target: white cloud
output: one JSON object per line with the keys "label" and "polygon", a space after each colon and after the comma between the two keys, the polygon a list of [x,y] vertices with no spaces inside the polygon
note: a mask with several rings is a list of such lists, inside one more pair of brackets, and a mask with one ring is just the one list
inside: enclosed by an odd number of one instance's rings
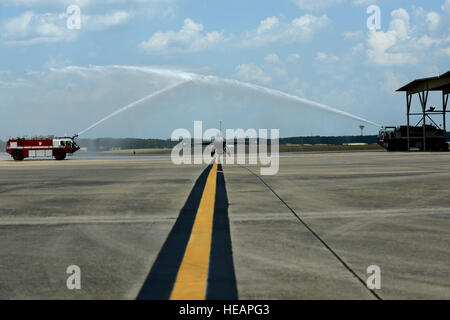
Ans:
{"label": "white cloud", "polygon": [[117,12],[112,12],[100,15],[82,15],[82,24],[83,28],[87,28],[89,30],[93,30],[97,31],[101,30],[105,30],[115,26],[126,24],[131,18],[131,14],[125,11],[115,11]]}
{"label": "white cloud", "polygon": [[357,55],[364,51],[365,46],[364,45],[363,43],[358,43],[358,44],[352,47],[352,51],[351,54],[353,55]]}
{"label": "white cloud", "polygon": [[4,71],[0,70],[0,89],[8,89],[16,87],[29,86],[31,85],[25,79],[19,78],[14,77],[9,71]]}
{"label": "white cloud", "polygon": [[296,6],[303,10],[309,10],[314,11],[323,10],[332,7],[337,6],[351,2],[354,5],[360,6],[363,5],[372,5],[380,2],[383,0],[351,0],[353,1],[347,0],[291,0]]}
{"label": "white cloud", "polygon": [[415,7],[413,10],[413,18],[417,24],[412,24],[408,12],[404,9],[398,9],[391,12],[391,20],[387,31],[369,31],[367,41],[367,55],[369,63],[382,66],[389,66],[412,65],[417,64],[420,60],[425,58],[430,59],[430,55],[444,54],[446,49],[441,46],[446,46],[450,41],[450,37],[446,31],[445,21],[437,12],[431,11],[427,12],[422,7]]}
{"label": "white cloud", "polygon": [[288,55],[288,62],[293,63],[295,63],[299,61],[300,59],[300,55],[296,53],[292,53]]}
{"label": "white cloud", "polygon": [[257,66],[253,64],[241,64],[236,67],[236,71],[237,77],[244,81],[251,82],[257,82],[261,83],[266,84],[272,81],[272,78],[266,75],[265,74],[263,70]]}
{"label": "white cloud", "polygon": [[0,8],[9,6],[24,12],[24,11],[33,12],[40,15],[52,15],[56,16],[65,15],[69,6],[76,5],[80,7],[82,20],[86,27],[86,30],[95,31],[102,31],[114,26],[125,24],[133,17],[141,16],[147,19],[156,17],[161,18],[173,16],[174,7],[173,4],[176,0],[0,0]]}
{"label": "white cloud", "polygon": [[223,33],[218,31],[208,32],[203,31],[204,28],[202,24],[197,23],[191,19],[189,18],[184,20],[184,26],[178,31],[156,32],[146,41],[140,43],[139,47],[147,52],[158,53],[165,51],[186,52],[191,53],[209,49],[215,46],[219,43],[225,40]]}
{"label": "white cloud", "polygon": [[277,54],[273,53],[272,54],[268,54],[265,58],[265,61],[269,63],[276,64],[280,63],[279,62],[279,58]]}
{"label": "white cloud", "polygon": [[172,0],[55,0],[3,0],[0,2],[0,6],[11,6],[31,8],[41,7],[61,7],[68,6],[74,4],[78,5],[83,8],[84,7],[101,6],[104,10],[105,6],[141,5],[155,5],[163,3],[169,3],[174,1]]}
{"label": "white cloud", "polygon": [[321,52],[318,52],[315,58],[315,60],[323,63],[334,63],[339,61],[340,60],[338,56],[333,55],[329,55],[325,53]]}
{"label": "white cloud", "polygon": [[[316,32],[324,28],[330,24],[330,20],[326,15],[318,16],[307,14],[286,23],[275,17],[270,17],[261,21],[257,29],[246,32],[241,36],[236,38],[241,40],[237,42],[244,47],[261,47],[276,43],[284,44],[289,43],[295,43],[310,40]],[[155,53],[169,52],[188,53],[197,52],[215,47],[220,43],[232,38],[233,36],[226,37],[222,31],[205,32],[203,25],[188,18],[184,21],[183,27],[178,31],[156,32],[146,41],[141,42],[139,47],[145,51]]]}
{"label": "white cloud", "polygon": [[363,33],[360,29],[359,31],[353,31],[343,32],[342,35],[344,39],[349,40],[358,40],[363,38]]}
{"label": "white cloud", "polygon": [[399,38],[404,38],[408,36],[410,25],[410,18],[408,12],[404,9],[402,8],[391,11],[391,15],[392,19],[391,20],[389,29],[396,33],[397,34]]}
{"label": "white cloud", "polygon": [[444,4],[443,4],[441,8],[444,12],[449,13],[450,13],[450,0],[446,0]]}
{"label": "white cloud", "polygon": [[439,50],[439,53],[442,55],[449,56],[450,58],[450,47],[446,47],[448,48],[443,48]]}
{"label": "white cloud", "polygon": [[278,67],[274,69],[275,75],[279,77],[287,78],[288,77],[288,73],[286,69],[284,68],[278,68]]}
{"label": "white cloud", "polygon": [[75,33],[66,28],[66,14],[53,14],[49,13],[43,14],[35,13],[31,11],[26,11],[19,16],[9,19],[0,27],[1,31],[1,36],[6,43],[12,45],[29,45],[65,41],[70,41],[74,39]]}
{"label": "white cloud", "polygon": [[353,4],[358,5],[367,5],[367,6],[376,4],[381,2],[384,0],[353,0]]}
{"label": "white cloud", "polygon": [[50,56],[45,65],[48,68],[58,68],[70,65],[72,64],[72,61],[66,58],[61,55],[56,55],[58,56]]}
{"label": "white cloud", "polygon": [[315,0],[291,0],[295,5],[301,9],[306,10],[320,10],[335,6],[335,5],[339,5],[347,1],[345,0]]}
{"label": "white cloud", "polygon": [[428,48],[432,46],[441,44],[441,43],[445,42],[443,39],[433,38],[427,35],[424,35],[419,38],[414,39],[417,45],[415,46],[418,48]]}
{"label": "white cloud", "polygon": [[2,31],[2,37],[26,37],[30,31],[28,30],[32,19],[34,18],[34,13],[30,11],[24,13],[18,17],[13,18],[7,21],[3,24]]}
{"label": "white cloud", "polygon": [[429,30],[432,31],[437,29],[440,23],[440,17],[437,13],[432,11],[432,12],[427,13],[426,18],[426,22],[427,20]]}
{"label": "white cloud", "polygon": [[396,90],[406,83],[407,83],[407,78],[401,74],[395,73],[394,72],[390,70],[386,70],[385,73],[385,78],[383,82],[380,85],[383,91],[389,94],[394,94]]}
{"label": "white cloud", "polygon": [[276,43],[295,43],[310,40],[316,32],[324,28],[329,25],[331,21],[327,15],[317,16],[306,14],[287,23],[282,21],[276,17],[270,17],[260,22],[259,27],[255,30],[250,31],[246,33],[242,44],[247,47],[258,47]]}
{"label": "white cloud", "polygon": [[260,22],[260,25],[257,30],[258,33],[261,33],[272,30],[273,29],[278,25],[281,23],[277,17],[270,17]]}
{"label": "white cloud", "polygon": [[82,15],[82,22],[80,30],[71,30],[67,29],[67,23],[68,15],[64,13],[57,14],[53,13],[36,13],[32,11],[26,11],[19,16],[6,20],[0,27],[1,37],[6,44],[22,46],[35,45],[39,44],[72,41],[76,39],[79,32],[81,30],[104,30],[125,23],[129,20],[130,16],[127,12],[123,11],[112,12],[100,15]]}
{"label": "white cloud", "polygon": [[399,45],[403,42],[407,42],[411,40],[410,33],[410,20],[408,12],[403,8],[392,11],[391,16],[392,18],[387,32],[370,30],[369,32],[367,42],[368,48],[367,53],[369,61],[378,65],[388,66],[408,64],[413,64],[417,63],[417,58],[411,53],[407,51],[403,52],[399,50]]}

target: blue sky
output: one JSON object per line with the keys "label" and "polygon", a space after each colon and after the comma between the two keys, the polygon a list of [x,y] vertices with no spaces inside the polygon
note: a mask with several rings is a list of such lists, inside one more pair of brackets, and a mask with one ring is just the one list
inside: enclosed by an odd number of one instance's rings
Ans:
{"label": "blue sky", "polygon": [[[1,0],[0,5],[0,138],[17,135],[75,133],[124,105],[176,82],[179,78],[129,67],[147,67],[175,70],[240,80],[281,91],[331,106],[384,125],[398,125],[404,123],[404,96],[394,90],[415,78],[436,75],[450,70],[450,0],[417,1],[403,0],[265,0],[261,1],[113,0]],[[215,126],[222,119],[227,127],[280,128],[281,136],[358,134],[360,123],[289,101],[221,84],[212,87],[204,84],[194,83],[168,95],[146,103],[105,123],[89,132],[89,137],[106,136],[168,137],[178,127],[192,128],[192,120],[205,120],[205,126]],[[366,23],[369,16],[366,11],[369,5],[378,5],[381,11],[381,30],[368,30]],[[81,29],[67,29],[67,7],[77,5],[81,10]],[[367,124],[366,133],[376,133],[377,128]],[[437,104],[441,97],[435,96],[430,102]]]}

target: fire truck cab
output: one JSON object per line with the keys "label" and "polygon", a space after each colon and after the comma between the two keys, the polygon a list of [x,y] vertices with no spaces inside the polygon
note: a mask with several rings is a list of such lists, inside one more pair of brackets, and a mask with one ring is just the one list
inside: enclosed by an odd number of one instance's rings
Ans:
{"label": "fire truck cab", "polygon": [[69,156],[81,148],[74,142],[74,138],[66,137],[36,137],[34,138],[17,138],[8,140],[6,147],[6,152],[10,154],[15,161],[20,161],[26,158],[49,157],[53,157],[57,160],[64,160],[68,154]]}

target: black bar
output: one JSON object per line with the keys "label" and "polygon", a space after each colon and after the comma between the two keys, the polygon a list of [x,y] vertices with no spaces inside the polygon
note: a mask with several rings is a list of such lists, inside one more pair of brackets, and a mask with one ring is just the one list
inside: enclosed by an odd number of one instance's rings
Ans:
{"label": "black bar", "polygon": [[[387,312],[397,311],[401,314],[401,318],[405,318],[410,315],[417,317],[417,313],[422,311],[424,315],[432,313],[445,315],[450,305],[450,301],[375,301],[205,301],[201,302],[197,301],[1,301],[0,306],[5,315],[8,310],[16,317],[27,315],[45,314],[46,317],[54,315],[60,318],[67,313],[72,317],[99,317],[104,318],[110,315],[116,318],[120,317],[129,318],[133,315],[150,319],[176,319],[180,320],[201,319],[249,319],[253,320],[264,319],[292,319],[315,318],[326,316],[336,317],[364,319],[370,314],[370,318],[386,318]],[[194,311],[198,314],[183,314],[187,310]],[[209,318],[205,308],[211,310]]]}

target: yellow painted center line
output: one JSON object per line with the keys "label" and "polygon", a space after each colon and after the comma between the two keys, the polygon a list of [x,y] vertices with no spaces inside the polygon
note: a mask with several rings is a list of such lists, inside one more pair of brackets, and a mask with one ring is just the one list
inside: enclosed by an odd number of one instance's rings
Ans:
{"label": "yellow painted center line", "polygon": [[206,183],[198,209],[189,241],[171,294],[170,300],[204,300],[206,293],[211,245],[213,221],[215,201],[217,172],[217,158],[208,176]]}

